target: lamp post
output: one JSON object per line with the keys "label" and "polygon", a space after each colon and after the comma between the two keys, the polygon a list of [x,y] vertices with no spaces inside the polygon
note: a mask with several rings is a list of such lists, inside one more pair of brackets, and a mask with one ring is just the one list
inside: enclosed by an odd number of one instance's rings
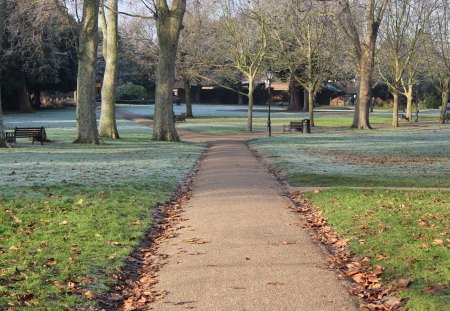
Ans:
{"label": "lamp post", "polygon": [[268,119],[267,124],[269,133],[269,137],[271,137],[271,100],[272,102],[271,93],[271,83],[273,79],[274,74],[271,67],[270,66],[266,73],[267,78],[269,87],[268,90],[269,94],[268,111]]}

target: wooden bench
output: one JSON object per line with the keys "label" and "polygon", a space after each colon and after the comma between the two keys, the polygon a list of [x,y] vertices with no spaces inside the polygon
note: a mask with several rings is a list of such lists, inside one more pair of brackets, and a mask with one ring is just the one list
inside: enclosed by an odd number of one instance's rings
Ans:
{"label": "wooden bench", "polygon": [[175,117],[175,122],[186,122],[186,113],[181,113],[180,115],[176,116]]}
{"label": "wooden bench", "polygon": [[283,125],[283,133],[290,132],[288,133],[292,133],[292,130],[294,130],[298,131],[303,132],[303,122],[297,121],[291,121],[289,125]]}
{"label": "wooden bench", "polygon": [[21,128],[15,127],[14,132],[6,132],[6,141],[12,143],[16,143],[16,139],[19,138],[28,138],[32,140],[33,145],[35,141],[39,141],[43,146],[43,142],[48,140],[47,139],[46,133],[44,127],[36,128],[29,127],[25,128]]}

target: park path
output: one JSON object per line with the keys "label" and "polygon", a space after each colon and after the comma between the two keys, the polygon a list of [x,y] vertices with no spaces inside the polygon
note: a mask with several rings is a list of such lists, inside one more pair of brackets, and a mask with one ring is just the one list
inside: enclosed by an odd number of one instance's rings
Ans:
{"label": "park path", "polygon": [[[208,142],[208,149],[193,183],[191,199],[183,206],[182,219],[175,229],[177,236],[161,243],[159,247],[160,261],[154,264],[162,266],[156,276],[158,282],[153,289],[157,291],[165,291],[167,295],[148,306],[148,310],[231,310],[235,311],[254,310],[262,311],[267,310],[357,310],[356,304],[334,272],[320,267],[326,264],[324,251],[311,241],[307,231],[301,228],[299,216],[288,208],[291,203],[287,197],[284,189],[254,156],[245,143],[248,138],[239,136],[217,137],[179,130],[183,140]],[[148,124],[148,120],[136,118],[136,121]]]}

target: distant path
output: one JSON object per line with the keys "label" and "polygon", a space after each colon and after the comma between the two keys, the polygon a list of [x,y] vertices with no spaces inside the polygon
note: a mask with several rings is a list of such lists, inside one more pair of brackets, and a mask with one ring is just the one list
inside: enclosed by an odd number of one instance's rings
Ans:
{"label": "distant path", "polygon": [[[288,206],[292,204],[285,194],[284,189],[254,156],[245,143],[249,137],[230,136],[220,137],[192,133],[181,129],[179,133],[185,141],[206,141],[209,146],[193,185],[192,198],[183,208],[182,219],[176,231],[177,236],[160,244],[159,252],[168,256],[154,264],[162,266],[157,276],[159,283],[154,286],[155,290],[168,292],[165,297],[149,305],[149,310],[231,310],[235,311],[252,310],[359,310],[334,272],[320,268],[326,263],[325,256],[320,247],[312,243],[307,231],[299,226],[300,220],[298,215],[290,212]],[[150,125],[151,121],[128,114],[128,118],[132,117],[135,121]]]}

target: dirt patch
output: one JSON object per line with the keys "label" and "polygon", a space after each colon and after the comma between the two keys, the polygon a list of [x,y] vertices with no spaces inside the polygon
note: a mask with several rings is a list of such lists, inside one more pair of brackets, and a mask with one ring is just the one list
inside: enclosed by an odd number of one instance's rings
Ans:
{"label": "dirt patch", "polygon": [[407,157],[399,155],[389,155],[373,156],[366,154],[359,153],[340,150],[335,150],[323,151],[316,150],[312,151],[303,151],[311,156],[322,156],[330,158],[333,158],[333,163],[344,163],[352,165],[365,165],[370,164],[378,166],[383,166],[402,165],[414,163],[428,164],[432,164],[438,160],[437,158],[429,156],[424,158],[425,157]]}

